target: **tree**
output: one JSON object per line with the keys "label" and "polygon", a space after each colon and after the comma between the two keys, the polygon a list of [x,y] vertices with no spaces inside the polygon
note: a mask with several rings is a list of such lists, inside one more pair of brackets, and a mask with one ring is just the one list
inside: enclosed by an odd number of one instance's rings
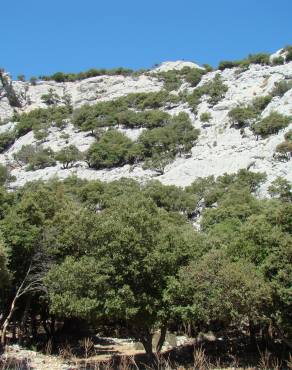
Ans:
{"label": "tree", "polygon": [[271,290],[269,286],[265,281],[263,275],[258,271],[254,265],[242,260],[234,262],[225,254],[224,250],[212,250],[203,256],[199,260],[191,262],[188,266],[181,268],[177,278],[171,278],[167,295],[170,302],[175,301],[173,314],[180,319],[191,322],[196,326],[200,325],[207,328],[213,323],[220,323],[221,328],[226,328],[230,325],[234,325],[241,326],[244,321],[255,323],[263,320],[265,311],[271,304]]}
{"label": "tree", "polygon": [[108,168],[117,166],[121,166],[125,164],[129,161],[129,152],[133,146],[133,142],[126,136],[122,133],[116,130],[108,130],[105,134],[101,136],[100,140],[92,144],[89,149],[86,156],[89,166],[97,169],[102,168]]}
{"label": "tree", "polygon": [[272,197],[277,197],[284,202],[292,202],[292,187],[290,182],[283,178],[279,177],[278,178],[274,180],[268,189],[269,193]]}
{"label": "tree", "polygon": [[4,70],[0,68],[0,82],[1,84],[0,88],[0,92],[1,96],[4,92],[4,96],[6,96],[11,106],[14,107],[20,108],[22,106],[21,102],[14,89],[12,81]]}
{"label": "tree", "polygon": [[264,138],[270,135],[278,133],[280,130],[288,126],[291,121],[291,117],[282,115],[282,114],[275,112],[271,112],[270,115],[264,118],[260,121],[256,123],[252,126],[252,128],[255,134],[258,135],[262,136]]}
{"label": "tree", "polygon": [[43,103],[47,104],[48,106],[55,105],[59,102],[60,102],[60,98],[58,94],[55,92],[53,88],[49,88],[48,93],[41,96],[41,101],[42,99]]}
{"label": "tree", "polygon": [[77,161],[81,159],[81,154],[77,147],[74,145],[69,145],[69,146],[62,149],[58,152],[55,155],[55,159],[60,162],[62,163],[64,169],[66,169],[73,166]]}
{"label": "tree", "polygon": [[[160,327],[163,336],[170,319],[170,306],[164,302],[164,294],[169,276],[174,275],[180,265],[186,263],[195,243],[195,233],[190,226],[167,215],[165,211],[159,210],[151,200],[135,195],[129,198],[129,194],[118,198],[112,206],[98,215],[98,223],[93,232],[94,247],[88,248],[81,259],[73,259],[69,256],[48,273],[46,280],[51,302],[51,312],[61,317],[80,317],[93,320],[104,318],[118,320],[130,329],[130,334],[142,342],[148,355],[152,355],[152,336],[155,330]],[[159,343],[159,351],[164,341],[163,337]],[[59,279],[60,275],[66,278]]]}

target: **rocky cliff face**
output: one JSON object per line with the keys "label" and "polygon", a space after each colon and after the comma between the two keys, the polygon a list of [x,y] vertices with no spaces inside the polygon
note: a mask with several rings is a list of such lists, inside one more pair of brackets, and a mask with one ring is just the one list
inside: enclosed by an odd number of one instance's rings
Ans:
{"label": "rocky cliff face", "polygon": [[[172,163],[166,167],[163,175],[159,175],[154,171],[142,169],[142,163],[134,166],[126,165],[119,168],[100,170],[89,169],[84,161],[69,169],[62,169],[60,165],[29,172],[14,161],[13,156],[23,145],[38,143],[32,131],[19,138],[8,150],[0,155],[0,163],[8,165],[16,179],[11,185],[13,187],[20,186],[29,181],[57,177],[62,179],[72,174],[82,178],[109,181],[123,177],[127,177],[143,180],[155,177],[165,184],[174,184],[180,186],[188,185],[197,178],[235,172],[240,169],[247,168],[253,171],[266,172],[268,181],[261,190],[263,194],[271,181],[280,175],[292,182],[292,171],[291,160],[281,161],[274,156],[276,146],[283,141],[284,134],[291,129],[291,125],[277,133],[266,138],[256,137],[249,127],[244,128],[244,133],[231,125],[228,113],[234,107],[250,103],[254,98],[270,94],[276,82],[292,80],[292,62],[276,66],[265,66],[253,64],[246,70],[235,68],[206,73],[198,86],[202,86],[208,81],[212,80],[216,74],[220,74],[224,83],[229,87],[225,96],[219,103],[212,107],[208,104],[208,98],[203,95],[196,114],[193,114],[187,103],[180,103],[167,110],[169,114],[176,114],[183,111],[189,114],[194,126],[201,130],[197,144],[193,147],[188,157],[179,157]],[[46,106],[40,97],[52,89],[61,97],[69,94],[74,108],[104,100],[110,100],[134,92],[147,92],[158,91],[163,88],[163,83],[154,73],[184,68],[184,64],[191,67],[191,62],[167,62],[154,71],[136,77],[110,76],[100,76],[76,82],[61,83],[40,81],[34,86],[26,82],[15,81],[11,84],[21,101],[22,108],[12,108],[5,96],[0,97],[0,120],[7,122],[0,127],[0,133],[9,132],[16,124],[10,120],[15,111],[27,111]],[[80,132],[69,123],[63,130],[54,127],[50,127],[48,136],[43,143],[43,147],[50,147],[55,151],[69,144],[74,144],[82,151],[86,151],[94,139],[85,132]],[[270,112],[275,111],[288,116],[292,114],[292,88],[281,97],[275,96],[261,114],[262,118],[268,116]],[[143,129],[126,129],[118,128],[133,140],[137,138]],[[211,121],[203,123],[200,119],[201,113],[210,113]],[[193,91],[188,83],[184,83],[178,91]]]}

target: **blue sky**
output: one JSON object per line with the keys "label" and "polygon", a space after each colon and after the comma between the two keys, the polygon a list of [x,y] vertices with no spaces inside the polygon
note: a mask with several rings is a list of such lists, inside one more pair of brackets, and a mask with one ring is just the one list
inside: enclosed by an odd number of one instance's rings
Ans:
{"label": "blue sky", "polygon": [[108,68],[122,66],[135,69],[148,68],[161,61],[182,59],[215,65],[222,59],[237,59],[256,52],[272,52],[285,45],[292,43],[292,0],[155,0],[42,0],[2,0],[0,9],[1,13],[1,39],[0,66],[11,72],[15,76],[22,73],[27,76],[49,74],[59,71],[70,72],[77,72],[93,67],[99,68],[103,67]]}

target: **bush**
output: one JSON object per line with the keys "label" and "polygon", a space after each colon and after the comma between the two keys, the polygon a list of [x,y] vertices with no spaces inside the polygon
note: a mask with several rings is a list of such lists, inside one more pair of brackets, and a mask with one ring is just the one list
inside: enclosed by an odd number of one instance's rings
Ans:
{"label": "bush", "polygon": [[14,181],[15,179],[15,177],[11,175],[7,167],[1,164],[0,165],[0,186],[2,186],[6,184],[11,181]]}
{"label": "bush", "polygon": [[126,110],[121,112],[116,115],[117,123],[126,127],[133,128],[137,127],[152,128],[164,126],[171,120],[171,116],[167,113],[159,110],[148,110],[144,112],[135,112],[131,110]]}
{"label": "bush", "polygon": [[143,93],[131,93],[124,97],[117,99],[118,104],[126,104],[127,107],[139,110],[150,109],[157,109],[165,106],[171,104],[177,104],[180,100],[178,96],[171,94],[165,90],[161,90],[157,92]]}
{"label": "bush", "polygon": [[42,108],[36,109],[28,113],[16,114],[13,118],[17,123],[15,130],[16,132],[16,136],[19,137],[27,133],[32,130],[37,131],[48,127],[53,124],[60,127],[64,124],[69,117],[71,113],[71,109],[66,106],[61,106],[59,107],[54,106],[47,108]]}
{"label": "bush", "polygon": [[27,170],[34,170],[41,169],[52,166],[56,164],[54,157],[54,152],[49,148],[44,148],[40,146],[36,147],[31,145],[24,145],[19,151],[13,155],[14,159],[22,164],[27,165]]}
{"label": "bush", "polygon": [[158,77],[158,79],[163,81],[163,88],[167,91],[178,90],[182,83],[181,75],[180,75],[179,71],[174,70],[170,70],[170,71],[155,73],[155,77]]}
{"label": "bush", "polygon": [[281,97],[288,91],[292,88],[292,80],[287,81],[285,80],[281,80],[283,81],[276,82],[272,91],[271,90],[271,95],[273,96],[277,96]]}
{"label": "bush", "polygon": [[122,133],[116,130],[109,130],[102,136],[98,142],[92,144],[87,152],[86,159],[89,166],[96,169],[105,168],[109,168],[117,166],[122,166],[127,163],[131,161],[130,155],[133,142],[126,136]]}
{"label": "bush", "polygon": [[285,47],[284,50],[286,53],[286,62],[288,62],[292,61],[292,45],[289,45]]}
{"label": "bush", "polygon": [[289,160],[291,158],[292,152],[292,141],[285,141],[276,146],[276,152],[281,154],[286,160]]}
{"label": "bush", "polygon": [[90,69],[86,71],[78,73],[70,73],[56,72],[55,74],[47,76],[40,76],[40,80],[41,79],[46,81],[53,80],[57,82],[72,82],[89,78],[105,75],[111,75],[109,76],[119,75],[128,76],[133,74],[137,74],[137,72],[135,72],[131,69],[128,69],[120,67],[119,68],[109,69]]}
{"label": "bush", "polygon": [[265,53],[259,53],[255,54],[250,54],[247,59],[251,64],[269,65],[270,63],[270,55]]}
{"label": "bush", "polygon": [[206,73],[205,71],[197,68],[191,68],[187,74],[186,74],[185,78],[186,82],[187,82],[193,87],[197,86],[201,80],[203,75]]}
{"label": "bush", "polygon": [[199,134],[199,130],[195,129],[186,113],[181,113],[176,116],[174,116],[171,123],[164,127],[154,129],[145,131],[139,136],[138,142],[142,148],[144,158],[150,158],[145,166],[152,166],[154,160],[157,166],[161,160],[165,164],[169,163],[169,160],[174,158],[176,154],[181,154],[189,152],[197,139]]}
{"label": "bush", "polygon": [[235,124],[240,128],[244,127],[245,125],[250,123],[257,118],[270,102],[271,102],[272,98],[271,96],[261,96],[263,97],[258,97],[252,100],[252,101],[249,105],[245,106],[238,106],[234,108],[229,111],[228,115],[233,125],[234,124]]}
{"label": "bush", "polygon": [[205,94],[209,95],[208,103],[212,106],[216,105],[221,100],[224,98],[225,94],[228,90],[228,86],[224,84],[220,75],[216,73],[216,75],[213,79],[197,89],[199,89],[201,96]]}
{"label": "bush", "polygon": [[225,61],[220,61],[218,67],[218,69],[223,71],[225,69],[229,69],[237,67],[239,67],[241,63],[241,61],[231,61],[223,60]]}
{"label": "bush", "polygon": [[50,105],[54,105],[58,103],[61,100],[58,94],[51,88],[50,87],[47,94],[43,94],[41,97],[42,102],[50,106]]}
{"label": "bush", "polygon": [[212,118],[212,116],[209,112],[205,112],[201,114],[200,117],[200,121],[205,122],[209,122]]}
{"label": "bush", "polygon": [[112,126],[118,124],[115,116],[117,112],[124,110],[124,106],[117,104],[116,101],[111,101],[109,102],[101,102],[97,104],[93,105],[85,105],[78,109],[74,110],[72,117],[72,123],[79,128],[84,131],[91,131],[93,134],[95,129],[103,127],[107,127]]}
{"label": "bush", "polygon": [[268,105],[271,101],[272,100],[272,96],[268,95],[266,96],[262,96],[254,98],[251,103],[252,108],[254,109],[257,114],[260,114]]}
{"label": "bush", "polygon": [[36,153],[36,148],[32,145],[23,145],[19,151],[13,154],[13,158],[21,165],[25,165],[29,163],[35,155]]}
{"label": "bush", "polygon": [[64,169],[66,169],[73,166],[76,162],[82,158],[81,154],[77,147],[74,145],[69,145],[69,146],[62,149],[58,152],[55,155],[55,159],[58,161],[62,163]]}
{"label": "bush", "polygon": [[232,109],[228,112],[228,115],[232,123],[232,124],[236,124],[240,128],[244,127],[246,124],[250,123],[250,121],[256,118],[256,114],[254,110],[249,106],[245,107],[241,107],[239,106]]}
{"label": "bush", "polygon": [[196,68],[185,67],[180,70],[172,70],[165,72],[155,73],[155,77],[156,76],[164,81],[164,89],[168,91],[177,90],[178,90],[184,80],[189,83],[192,87],[194,87],[200,82],[202,77],[206,72],[207,71],[202,69]]}
{"label": "bush", "polygon": [[10,147],[14,142],[16,138],[15,136],[15,132],[13,131],[5,131],[7,132],[0,133],[0,153],[2,153]]}
{"label": "bush", "polygon": [[292,142],[292,130],[289,130],[284,136],[285,140],[291,142]]}
{"label": "bush", "polygon": [[271,62],[273,66],[282,65],[283,65],[285,61],[283,57],[281,56],[276,56],[278,57],[274,57]]}
{"label": "bush", "polygon": [[288,126],[291,121],[291,117],[285,116],[276,112],[272,112],[270,115],[253,125],[252,128],[255,134],[264,137],[266,137],[272,134],[276,134],[277,133],[282,129]]}

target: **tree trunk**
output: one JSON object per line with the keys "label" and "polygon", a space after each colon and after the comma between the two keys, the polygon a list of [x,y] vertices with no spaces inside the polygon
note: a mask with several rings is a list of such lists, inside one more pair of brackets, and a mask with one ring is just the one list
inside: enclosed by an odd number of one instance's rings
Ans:
{"label": "tree trunk", "polygon": [[20,342],[21,345],[23,342],[24,337],[28,336],[27,335],[26,323],[29,309],[30,309],[31,299],[31,298],[29,295],[26,300],[26,303],[24,311],[22,317],[20,325],[20,334],[19,336]]}
{"label": "tree trunk", "polygon": [[1,344],[4,345],[5,345],[6,339],[6,334],[8,326],[10,322],[10,321],[15,309],[15,305],[18,298],[16,294],[11,304],[9,313],[4,322],[2,329],[1,340]]}
{"label": "tree trunk", "polygon": [[152,334],[150,333],[146,333],[141,339],[141,341],[145,349],[146,354],[152,359],[153,357],[152,340]]}
{"label": "tree trunk", "polygon": [[165,325],[163,325],[160,330],[160,337],[156,347],[156,352],[159,353],[160,353],[160,352],[165,341],[165,339],[167,331],[167,326]]}

